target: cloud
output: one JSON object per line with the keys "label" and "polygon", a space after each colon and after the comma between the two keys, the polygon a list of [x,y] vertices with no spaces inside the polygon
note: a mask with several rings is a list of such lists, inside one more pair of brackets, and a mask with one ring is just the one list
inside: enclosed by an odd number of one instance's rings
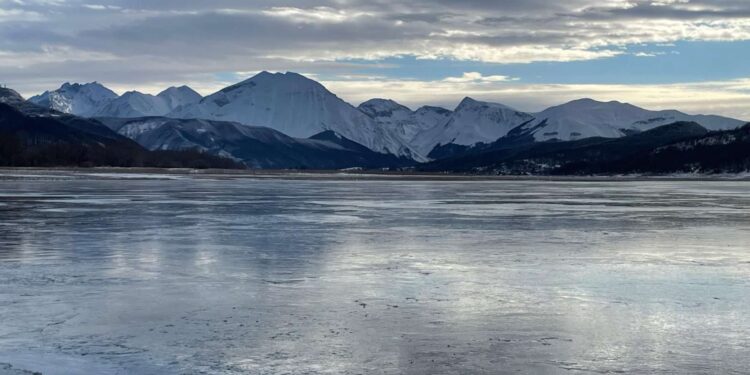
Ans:
{"label": "cloud", "polygon": [[94,10],[121,10],[122,8],[118,6],[109,5],[97,4],[83,4],[83,7],[86,8]]}
{"label": "cloud", "polygon": [[653,57],[660,56],[666,54],[665,52],[637,52],[633,54],[633,55],[637,57]]}
{"label": "cloud", "polygon": [[442,80],[445,82],[459,83],[472,82],[478,83],[485,82],[502,82],[516,80],[515,78],[510,77],[502,75],[496,75],[484,76],[478,72],[466,72],[460,77],[447,77]]}
{"label": "cloud", "polygon": [[263,14],[275,17],[279,17],[288,19],[294,22],[313,23],[336,23],[349,22],[359,17],[374,15],[368,12],[350,12],[345,10],[326,7],[316,7],[309,9],[304,9],[293,7],[274,7],[263,11]]}
{"label": "cloud", "polygon": [[30,11],[21,9],[13,8],[6,9],[0,8],[0,22],[18,22],[19,20],[23,20],[23,22],[39,22],[45,19],[43,15],[38,12],[34,11]]}
{"label": "cloud", "polygon": [[[242,54],[244,58],[272,57],[303,61],[354,59],[374,59],[407,55],[425,59],[450,59],[496,63],[519,63],[541,61],[573,61],[606,58],[620,54],[623,46],[646,43],[668,43],[685,40],[704,40],[719,41],[750,40],[750,3],[734,0],[573,0],[564,2],[548,0],[469,1],[417,0],[408,2],[379,0],[257,1],[219,0],[210,2],[165,0],[159,1],[113,0],[95,4],[77,1],[53,1],[54,7],[48,7],[49,1],[26,1],[0,2],[0,21],[10,12],[28,12],[46,20],[46,31],[64,34],[70,47],[126,55],[194,57],[196,49],[211,54]],[[80,12],[82,8],[97,12]]]}
{"label": "cloud", "polygon": [[[105,81],[116,87],[151,90],[164,83],[188,83],[210,90],[226,82],[215,75],[222,72],[269,70],[289,70],[316,73],[323,77],[361,76],[362,60],[374,62],[391,57],[411,56],[423,60],[443,60],[447,63],[520,64],[534,62],[569,62],[604,59],[627,54],[646,57],[654,52],[630,52],[629,46],[648,44],[668,45],[684,41],[750,41],[750,2],[743,0],[460,0],[256,0],[252,1],[236,0],[0,0],[0,77],[26,93],[58,86],[63,81]],[[429,98],[449,101],[464,93],[490,89],[495,83],[520,89],[520,83],[502,77],[482,76],[478,79],[462,76],[428,84],[459,91]],[[566,90],[539,91],[547,102],[558,101]],[[582,94],[588,88],[597,92],[604,86],[580,86]],[[398,83],[387,79],[379,87],[387,88]],[[677,92],[669,93],[688,101],[692,99]]]}

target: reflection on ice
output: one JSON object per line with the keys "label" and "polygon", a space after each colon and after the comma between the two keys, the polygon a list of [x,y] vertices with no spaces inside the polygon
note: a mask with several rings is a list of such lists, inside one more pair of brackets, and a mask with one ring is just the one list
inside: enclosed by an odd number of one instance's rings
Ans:
{"label": "reflection on ice", "polygon": [[335,373],[608,373],[740,373],[750,367],[750,226],[748,181],[618,181],[614,182],[496,181],[467,182],[404,180],[331,181],[239,178],[218,180],[180,176],[181,180],[76,176],[65,180],[57,171],[54,178],[0,179],[0,362],[17,369],[65,373]]}

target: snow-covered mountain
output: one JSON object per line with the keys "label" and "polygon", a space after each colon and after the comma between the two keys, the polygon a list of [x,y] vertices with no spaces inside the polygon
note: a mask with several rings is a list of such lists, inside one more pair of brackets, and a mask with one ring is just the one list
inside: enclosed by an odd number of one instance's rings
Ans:
{"label": "snow-covered mountain", "polygon": [[12,89],[7,88],[3,87],[0,87],[0,103],[7,104],[14,107],[24,102],[25,100],[19,93]]}
{"label": "snow-covered mountain", "polygon": [[745,124],[741,121],[720,116],[690,115],[674,110],[651,111],[629,104],[615,101],[605,102],[596,101],[591,99],[580,99],[557,106],[552,107],[534,115],[535,120],[522,128],[533,136],[536,141],[557,140],[572,140],[595,137],[617,138],[633,131],[645,131],[660,126],[680,121],[695,122],[710,130],[722,130],[733,129]]}
{"label": "snow-covered mountain", "polygon": [[131,118],[149,116],[163,116],[178,108],[197,103],[202,97],[197,92],[186,86],[180,87],[171,87],[163,91],[157,95],[144,94],[137,91],[130,91],[104,105],[91,115],[97,117],[110,117]]}
{"label": "snow-covered mountain", "polygon": [[616,101],[601,102],[590,99],[582,99],[549,108],[536,114],[522,112],[501,104],[478,101],[467,97],[452,111],[443,108],[426,106],[414,111],[392,100],[372,99],[354,107],[336,96],[319,83],[296,73],[276,73],[262,72],[251,78],[225,88],[205,98],[187,86],[171,87],[155,96],[132,91],[120,96],[98,83],[78,84],[65,83],[58,90],[48,91],[25,102],[29,106],[38,109],[33,103],[47,109],[86,117],[115,118],[137,118],[151,116],[236,122],[244,125],[269,127],[295,138],[306,138],[325,131],[331,131],[377,152],[404,156],[422,162],[439,146],[442,151],[434,154],[433,158],[443,157],[479,143],[492,143],[501,138],[524,141],[574,140],[592,137],[616,138],[680,121],[695,122],[710,130],[733,129],[743,125],[742,121],[719,116],[690,115],[674,110],[652,111]]}
{"label": "snow-covered mountain", "polygon": [[390,99],[385,99],[375,98],[362,103],[357,108],[361,111],[377,121],[379,124],[396,128],[401,126],[406,121],[408,121],[412,113],[412,110]]}
{"label": "snow-covered mountain", "polygon": [[150,150],[169,150],[196,149],[213,154],[234,159],[252,168],[292,168],[335,169],[353,167],[362,167],[369,168],[406,165],[410,160],[376,152],[330,131],[318,134],[308,139],[299,139],[290,137],[270,128],[249,126],[233,122],[193,119],[178,119],[162,117],[126,118],[101,118],[109,128],[135,141]]}
{"label": "snow-covered mountain", "polygon": [[196,118],[216,120],[233,121],[248,125],[269,127],[290,136],[304,138],[327,130],[331,130],[345,137],[376,151],[423,160],[421,156],[389,128],[380,126],[371,118],[336,96],[319,83],[296,73],[276,73],[262,72],[251,78],[226,88],[204,98],[196,104],[183,106],[172,112],[167,116],[178,118]]}
{"label": "snow-covered mountain", "polygon": [[415,111],[392,100],[386,99],[371,99],[358,105],[358,109],[373,118],[379,125],[387,128],[392,131],[408,144],[412,144],[416,135],[421,132],[441,124],[448,120],[452,112],[441,107],[424,106]]}
{"label": "snow-covered mountain", "polygon": [[427,154],[438,145],[446,145],[451,144],[469,146],[480,142],[487,143],[493,142],[504,136],[512,129],[533,120],[533,116],[501,104],[478,101],[466,96],[460,103],[450,116],[448,120],[441,124],[421,132],[413,139],[412,144],[420,153]]}
{"label": "snow-covered mountain", "polygon": [[168,88],[157,95],[144,94],[136,91],[131,91],[119,96],[111,90],[97,82],[87,83],[88,84],[66,83],[56,90],[45,92],[29,99],[30,102],[40,106],[66,113],[84,117],[129,117],[158,116],[165,115],[179,107],[196,103],[202,98],[198,93],[186,86]]}
{"label": "snow-covered mountain", "polygon": [[82,84],[75,83],[71,84],[66,82],[59,89],[52,91],[46,91],[42,94],[30,98],[29,101],[37,105],[66,113],[82,116],[89,116],[96,112],[104,105],[110,101],[118,97],[116,93],[97,82]]}
{"label": "snow-covered mountain", "polygon": [[202,99],[202,96],[191,88],[185,85],[178,87],[169,87],[155,96],[165,101],[166,104],[170,111],[172,111],[182,106],[194,104],[198,102]]}
{"label": "snow-covered mountain", "polygon": [[710,130],[720,130],[733,129],[743,125],[743,121],[719,116],[697,115],[690,115],[674,110],[650,111],[630,104],[613,101],[609,102],[601,102],[590,99],[580,99],[562,105],[551,107],[539,113],[533,114],[521,112],[501,104],[476,101],[465,97],[445,123],[419,133],[411,142],[412,147],[426,156],[437,146],[455,145],[470,146],[480,142],[491,143],[507,135],[511,131],[514,136],[529,135],[536,141],[561,140],[565,141],[595,137],[616,138],[637,132],[646,131],[664,125],[682,121],[687,122],[695,122]]}
{"label": "snow-covered mountain", "polygon": [[157,116],[166,114],[170,111],[165,100],[153,95],[141,93],[137,91],[129,91],[100,108],[100,109],[92,114],[96,117],[114,117],[129,118],[147,116]]}

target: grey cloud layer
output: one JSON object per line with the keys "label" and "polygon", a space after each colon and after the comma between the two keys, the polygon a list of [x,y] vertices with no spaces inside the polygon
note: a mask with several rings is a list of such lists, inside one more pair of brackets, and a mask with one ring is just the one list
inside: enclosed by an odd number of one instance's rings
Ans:
{"label": "grey cloud layer", "polygon": [[241,1],[237,0],[169,0],[151,1],[129,0],[0,0],[0,74],[8,84],[27,85],[26,90],[65,79],[74,80],[106,79],[116,83],[187,82],[211,78],[211,73],[265,69],[325,72],[356,73],[356,67],[345,62],[351,58],[373,59],[398,55],[492,62],[566,61],[609,57],[623,52],[623,45],[684,40],[750,40],[750,2],[742,0],[577,0],[503,0],[499,1],[463,0],[364,1],[360,0]]}

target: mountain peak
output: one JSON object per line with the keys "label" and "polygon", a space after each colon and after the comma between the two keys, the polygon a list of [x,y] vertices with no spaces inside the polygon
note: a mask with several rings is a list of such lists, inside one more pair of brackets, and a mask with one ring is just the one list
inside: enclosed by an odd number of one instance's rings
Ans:
{"label": "mountain peak", "polygon": [[587,117],[599,117],[593,122],[608,123],[618,122],[614,119],[632,118],[645,117],[649,111],[631,104],[617,101],[600,101],[589,98],[584,98],[573,100],[563,104],[551,107],[538,114],[539,118],[556,117],[562,116],[575,119]]}
{"label": "mountain peak", "polygon": [[420,107],[414,112],[419,115],[422,114],[434,113],[439,115],[446,116],[451,115],[452,111],[442,107],[425,105],[425,106]]}
{"label": "mountain peak", "polygon": [[457,106],[455,110],[457,111],[461,108],[464,108],[472,106],[482,103],[470,97],[466,96],[461,101]]}
{"label": "mountain peak", "polygon": [[288,71],[283,73],[279,72],[274,73],[267,71],[262,71],[245,81],[269,80],[267,79],[280,80],[291,80],[308,81],[312,81],[311,79],[301,74],[293,72]]}
{"label": "mountain peak", "polygon": [[294,72],[274,73],[263,71],[250,78],[239,83],[225,88],[204,98],[194,105],[185,106],[170,113],[170,117],[183,118],[202,118],[226,121],[233,121],[248,125],[269,127],[293,137],[308,137],[326,130],[332,130],[353,141],[361,144],[377,152],[401,155],[411,155],[413,150],[394,132],[377,124],[374,119],[341,99],[314,80]]}
{"label": "mountain peak", "polygon": [[518,111],[510,107],[503,104],[490,102],[480,101],[467,96],[461,101],[454,111],[455,112],[478,109],[479,108],[491,108],[507,110],[514,111]]}
{"label": "mountain peak", "polygon": [[400,104],[391,99],[379,98],[372,98],[360,104],[360,106],[378,106],[397,107],[401,106]]}
{"label": "mountain peak", "polygon": [[603,103],[603,102],[595,100],[591,98],[582,98],[578,99],[572,100],[565,104],[598,104]]}
{"label": "mountain peak", "polygon": [[605,102],[589,98],[582,98],[580,99],[573,100],[558,106],[559,107],[563,107],[584,108],[588,109],[595,108],[606,109],[604,108],[625,107],[636,107],[628,103],[625,103],[613,100]]}
{"label": "mountain peak", "polygon": [[374,98],[361,103],[357,108],[369,115],[375,117],[385,115],[389,115],[396,112],[412,113],[411,109],[390,99]]}
{"label": "mountain peak", "polygon": [[537,141],[558,140],[566,141],[593,137],[618,138],[633,131],[644,131],[679,121],[693,121],[709,129],[724,129],[731,128],[737,125],[739,121],[715,116],[691,116],[674,110],[656,111],[647,110],[628,103],[613,101],[604,102],[588,98],[583,98],[552,107],[536,114],[536,121],[527,125],[525,129],[529,131]]}
{"label": "mountain peak", "polygon": [[119,95],[97,82],[84,83],[86,84],[65,82],[59,89],[52,91],[46,91],[42,94],[29,98],[30,102],[45,108],[53,109],[61,112],[84,116],[88,116],[92,114],[107,103],[117,98]]}
{"label": "mountain peak", "polygon": [[173,96],[178,95],[182,96],[201,97],[201,95],[187,85],[183,85],[178,87],[172,86],[164,90],[156,95],[162,97],[167,96]]}
{"label": "mountain peak", "polygon": [[166,89],[156,95],[147,94],[136,91],[129,91],[125,93],[120,97],[111,101],[97,111],[95,115],[101,117],[116,117],[129,118],[147,116],[164,116],[177,109],[186,106],[197,103],[202,99],[202,96],[187,86],[174,87],[174,86]]}
{"label": "mountain peak", "polygon": [[181,85],[183,86],[171,86],[161,91],[160,93],[171,92],[185,91],[188,90],[192,91],[192,90],[189,86],[185,85]]}
{"label": "mountain peak", "polygon": [[0,103],[4,103],[13,105],[19,103],[21,103],[25,101],[23,97],[19,93],[12,89],[3,87],[0,87]]}
{"label": "mountain peak", "polygon": [[[290,78],[295,78],[299,79],[299,78],[307,80],[311,80],[309,78],[299,73],[287,71],[283,75]],[[280,74],[282,73],[277,73]]]}
{"label": "mountain peak", "polygon": [[142,93],[136,90],[132,90],[125,92],[121,97],[140,96],[152,96],[149,94]]}
{"label": "mountain peak", "polygon": [[286,91],[300,91],[325,89],[321,84],[316,81],[297,73],[292,72],[278,73],[273,73],[266,71],[261,72],[245,80],[233,85],[226,87],[218,92],[228,93],[241,88],[255,87],[260,85],[266,87],[272,86],[277,89],[282,88]]}
{"label": "mountain peak", "polygon": [[105,90],[110,91],[107,88],[97,81],[93,81],[88,83],[66,82],[62,84],[59,90],[77,90],[86,89]]}
{"label": "mountain peak", "polygon": [[418,145],[418,151],[428,155],[436,146],[452,144],[463,146],[470,146],[480,143],[490,143],[508,134],[511,130],[533,118],[530,114],[518,111],[503,104],[479,101],[469,97],[465,97],[452,113],[443,109],[439,114],[448,120],[440,125],[422,132],[415,139]]}
{"label": "mountain peak", "polygon": [[264,70],[251,77],[251,79],[254,78],[268,78],[272,77],[276,74],[282,74],[280,73],[274,73]]}
{"label": "mountain peak", "polygon": [[173,111],[184,106],[194,104],[200,101],[203,97],[193,89],[185,85],[178,87],[172,86],[159,93],[156,97],[162,100],[166,103],[166,108],[168,108],[169,112]]}

